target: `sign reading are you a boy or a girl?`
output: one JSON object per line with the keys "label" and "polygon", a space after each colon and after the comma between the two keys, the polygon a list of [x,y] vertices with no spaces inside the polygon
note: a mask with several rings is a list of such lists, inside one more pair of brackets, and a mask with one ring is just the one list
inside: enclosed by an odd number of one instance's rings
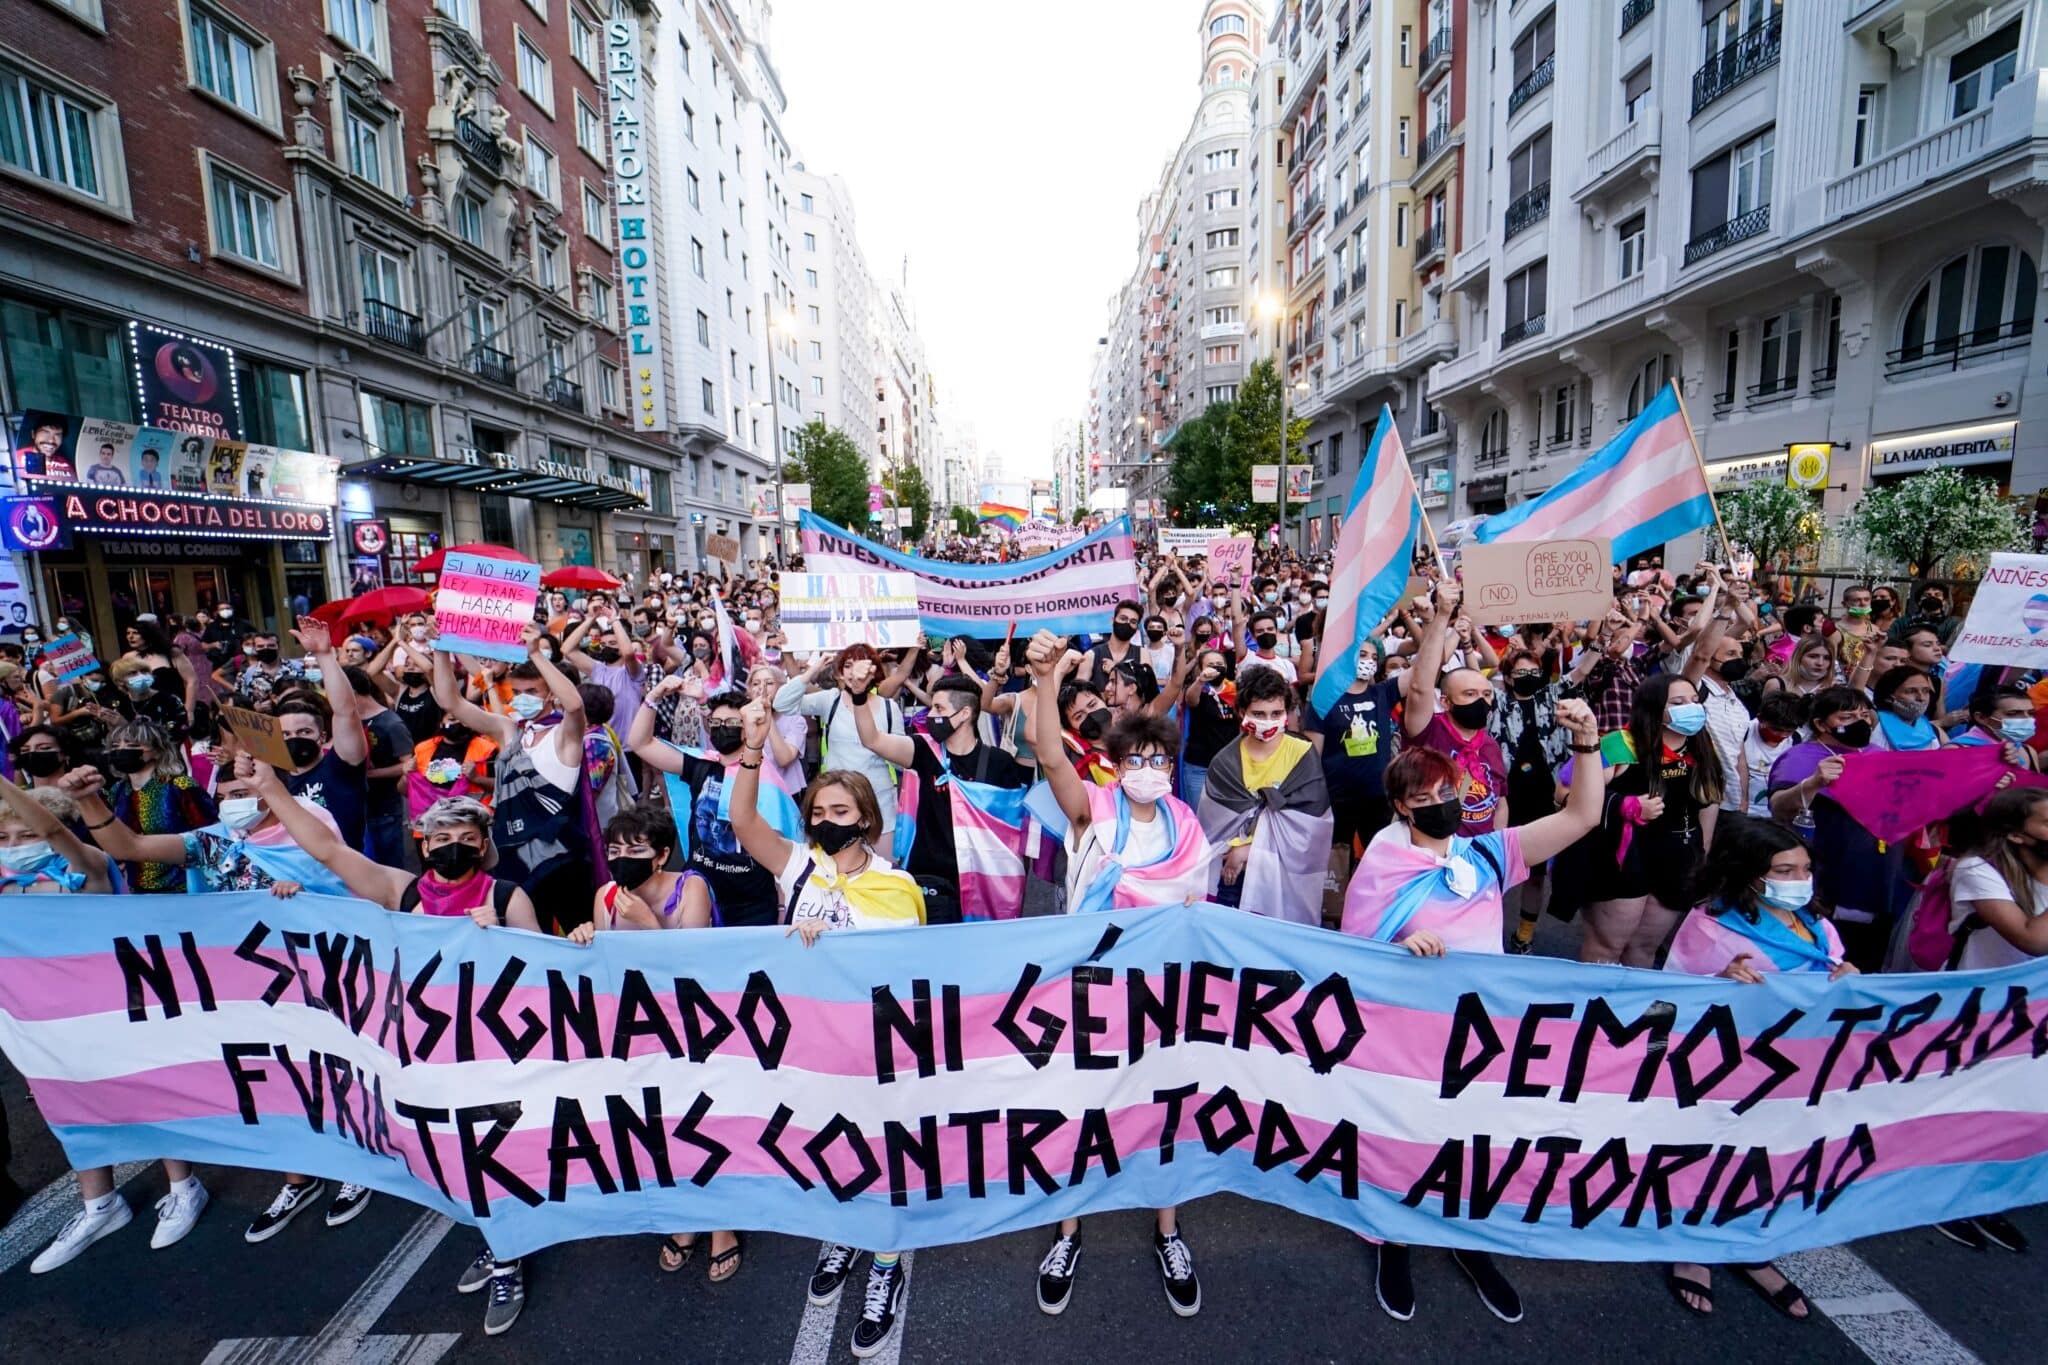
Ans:
{"label": "sign reading are you a boy or a girl?", "polygon": [[542,572],[538,564],[466,554],[447,554],[435,594],[435,616],[439,633],[433,647],[440,651],[515,662],[523,661],[529,652],[521,640],[525,627],[532,623]]}
{"label": "sign reading are you a boy or a girl?", "polygon": [[910,648],[922,643],[923,635],[916,580],[912,574],[874,573],[785,575],[782,581],[780,620],[789,648],[806,654],[834,651],[862,642],[881,648]]}
{"label": "sign reading are you a boy or a girl?", "polygon": [[1602,537],[1538,541],[1509,541],[1464,547],[1460,566],[1467,612],[1476,620],[1493,626],[1595,619],[1612,606],[1611,539]]}

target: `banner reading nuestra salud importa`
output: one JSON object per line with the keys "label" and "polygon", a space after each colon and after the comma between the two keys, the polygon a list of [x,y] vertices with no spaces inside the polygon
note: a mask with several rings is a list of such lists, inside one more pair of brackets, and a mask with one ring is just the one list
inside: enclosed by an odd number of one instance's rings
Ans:
{"label": "banner reading nuestra salud importa", "polygon": [[0,1042],[76,1166],[164,1156],[357,1180],[478,1225],[501,1256],[581,1237],[735,1225],[900,1249],[979,1238],[1104,1209],[1174,1205],[1227,1189],[1386,1238],[1571,1259],[1741,1261],[2048,1199],[2046,968],[1827,981],[1777,975],[1761,986],[1531,958],[1414,959],[1400,950],[1209,906],[827,936],[810,950],[772,930],[599,935],[592,946],[385,911],[355,900],[251,895],[67,898],[63,914],[0,916]]}

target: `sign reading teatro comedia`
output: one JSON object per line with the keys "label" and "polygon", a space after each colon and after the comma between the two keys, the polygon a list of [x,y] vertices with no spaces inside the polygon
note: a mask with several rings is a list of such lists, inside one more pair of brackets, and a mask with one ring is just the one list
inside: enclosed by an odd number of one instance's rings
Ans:
{"label": "sign reading teatro comedia", "polygon": [[638,20],[619,16],[606,22],[606,90],[612,178],[615,188],[614,217],[617,225],[619,289],[625,311],[628,405],[636,430],[659,431],[668,429],[662,362],[662,340],[650,202],[651,150],[647,144],[645,114],[650,101],[643,68],[642,32]]}

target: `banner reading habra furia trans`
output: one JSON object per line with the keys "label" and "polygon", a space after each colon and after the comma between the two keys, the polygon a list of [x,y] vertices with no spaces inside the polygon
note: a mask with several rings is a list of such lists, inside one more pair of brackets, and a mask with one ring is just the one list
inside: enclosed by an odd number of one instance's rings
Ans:
{"label": "banner reading habra furia trans", "polygon": [[1178,1204],[1227,1189],[1384,1238],[1570,1259],[1744,1261],[2048,1199],[2048,1017],[2035,1006],[2043,969],[1826,980],[1776,975],[1763,986],[1545,960],[1453,955],[1439,960],[1209,906],[826,936],[810,950],[772,930],[601,934],[591,946],[308,895],[284,902],[259,893],[175,898],[68,898],[62,915],[0,916],[0,1041],[76,1166],[164,1156],[357,1180],[478,1225],[500,1256],[580,1237],[707,1227],[768,1229],[876,1248],[915,1248],[1051,1224],[1067,1214]]}

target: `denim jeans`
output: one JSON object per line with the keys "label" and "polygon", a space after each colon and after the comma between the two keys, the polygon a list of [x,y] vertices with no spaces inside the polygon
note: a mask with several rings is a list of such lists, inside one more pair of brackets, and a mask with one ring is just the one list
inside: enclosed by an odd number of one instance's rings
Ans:
{"label": "denim jeans", "polygon": [[1198,806],[1202,793],[1206,786],[1207,767],[1183,763],[1182,770],[1182,800],[1191,807]]}

